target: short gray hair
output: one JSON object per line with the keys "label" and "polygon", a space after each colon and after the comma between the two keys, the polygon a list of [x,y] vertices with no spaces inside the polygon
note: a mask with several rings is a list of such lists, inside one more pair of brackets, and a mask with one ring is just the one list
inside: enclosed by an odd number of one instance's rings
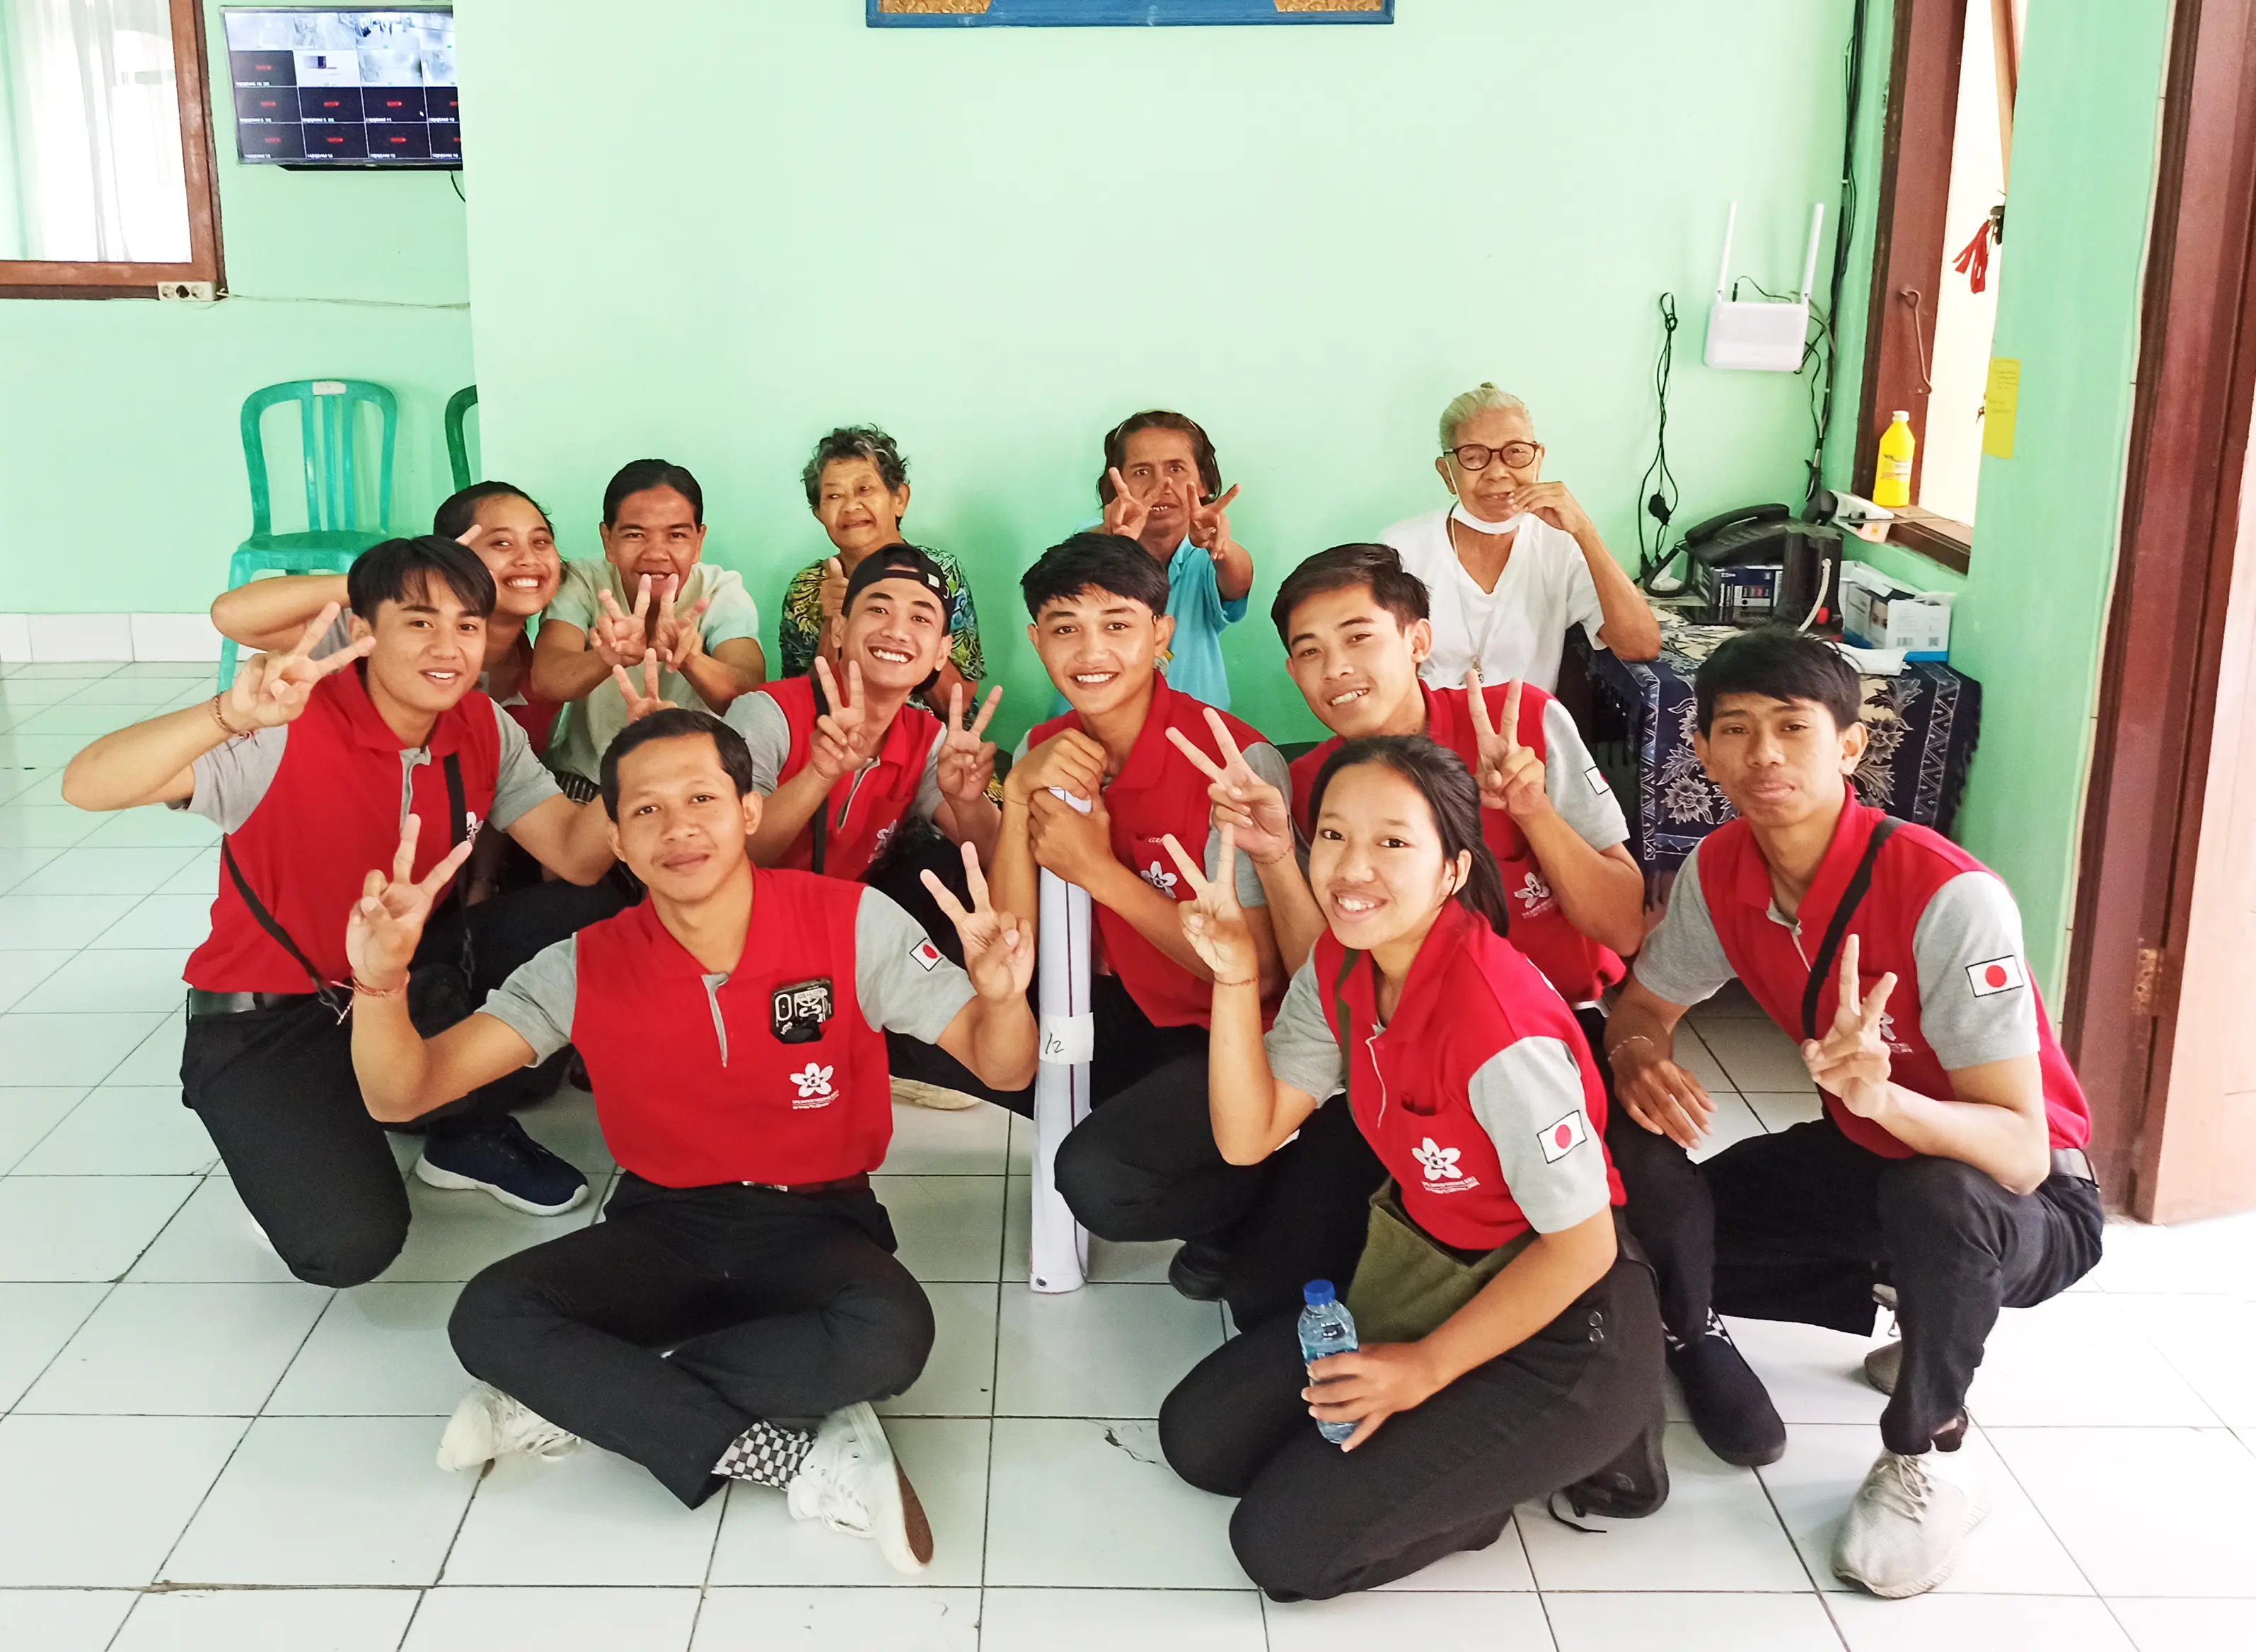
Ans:
{"label": "short gray hair", "polygon": [[1521,413],[1533,425],[1532,415],[1524,401],[1518,397],[1499,389],[1493,382],[1484,381],[1475,389],[1458,395],[1450,401],[1441,414],[1438,439],[1444,453],[1455,448],[1456,433],[1463,424],[1481,413],[1494,410]]}
{"label": "short gray hair", "polygon": [[810,511],[818,508],[822,472],[830,462],[858,459],[871,462],[888,491],[898,491],[907,481],[907,465],[892,437],[873,425],[837,427],[819,440],[801,474]]}

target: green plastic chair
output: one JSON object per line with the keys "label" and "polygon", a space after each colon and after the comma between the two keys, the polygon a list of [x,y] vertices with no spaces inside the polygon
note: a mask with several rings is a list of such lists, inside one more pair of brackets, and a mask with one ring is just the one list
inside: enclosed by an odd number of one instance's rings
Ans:
{"label": "green plastic chair", "polygon": [[[391,511],[398,420],[397,400],[391,390],[369,380],[327,379],[286,382],[257,389],[243,403],[240,425],[252,500],[253,532],[233,553],[227,581],[230,589],[265,574],[346,573],[361,552],[391,536]],[[267,465],[260,429],[267,410],[290,401],[299,404],[307,528],[281,534],[273,532]],[[376,531],[361,526],[356,459],[360,406],[364,404],[378,409],[382,421]],[[233,681],[238,647],[229,639],[222,646],[218,681],[222,690]]]}
{"label": "green plastic chair", "polygon": [[469,410],[477,406],[479,399],[477,386],[474,384],[457,391],[448,403],[444,413],[444,428],[455,490],[458,491],[470,485],[475,479],[469,460],[465,429],[465,421]]}

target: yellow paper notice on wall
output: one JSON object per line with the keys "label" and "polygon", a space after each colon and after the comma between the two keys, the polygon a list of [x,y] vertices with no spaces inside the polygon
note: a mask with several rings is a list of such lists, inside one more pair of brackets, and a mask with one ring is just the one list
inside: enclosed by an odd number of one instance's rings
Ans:
{"label": "yellow paper notice on wall", "polygon": [[1985,455],[2003,459],[2014,457],[2015,428],[2021,365],[2019,358],[1991,357],[1985,392],[1983,452]]}

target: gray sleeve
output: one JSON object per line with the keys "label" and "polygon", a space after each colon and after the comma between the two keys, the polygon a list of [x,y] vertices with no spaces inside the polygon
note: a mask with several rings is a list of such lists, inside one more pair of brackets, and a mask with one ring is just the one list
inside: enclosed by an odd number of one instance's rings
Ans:
{"label": "gray sleeve", "polygon": [[1701,887],[1696,851],[1685,858],[1670,890],[1666,914],[1639,951],[1634,966],[1635,978],[1655,996],[1667,1002],[1688,1006],[1703,1001],[1734,978]]}
{"label": "gray sleeve", "polygon": [[1264,1041],[1272,1075],[1275,1079],[1322,1100],[1344,1089],[1346,1064],[1335,1032],[1328,1020],[1321,992],[1315,982],[1312,959],[1294,974],[1274,1020]]}
{"label": "gray sleeve", "polygon": [[1029,744],[1031,730],[1022,734],[1012,751],[1011,759],[1013,765],[1025,759],[1030,748]]}
{"label": "gray sleeve", "polygon": [[744,738],[751,753],[753,790],[764,796],[773,793],[779,782],[780,771],[789,753],[790,727],[779,704],[772,695],[757,690],[738,696],[731,704],[723,719]]}
{"label": "gray sleeve", "polygon": [[532,754],[525,729],[497,702],[493,705],[501,742],[497,779],[488,823],[504,832],[531,810],[551,798],[561,795],[551,772]]}
{"label": "gray sleeve", "polygon": [[546,1060],[569,1043],[576,1002],[576,937],[568,936],[541,950],[490,992],[479,1012],[503,1022],[532,1048],[532,1066]]}
{"label": "gray sleeve", "polygon": [[1921,1031],[1946,1070],[2036,1054],[2040,1048],[2034,993],[2028,984],[2020,914],[2004,883],[1987,872],[1966,872],[1952,879],[1932,896],[1914,930],[1913,948],[1919,980]]}
{"label": "gray sleeve", "polygon": [[[1246,746],[1242,753],[1255,773],[1282,794],[1289,808],[1294,794],[1288,764],[1275,746],[1264,741]],[[1266,905],[1266,896],[1252,858],[1241,853],[1236,858],[1234,880],[1238,905],[1247,908]],[[1220,859],[1220,836],[1218,829],[1210,829],[1203,859],[1203,871],[1209,879],[1216,874]]]}
{"label": "gray sleeve", "polygon": [[856,992],[862,1015],[869,1024],[932,1044],[975,994],[966,972],[941,955],[919,924],[890,897],[873,888],[865,888],[860,898],[856,921]]}
{"label": "gray sleeve", "polygon": [[1507,1046],[1477,1070],[1468,1088],[1471,1107],[1492,1141],[1510,1193],[1536,1232],[1548,1233],[1568,1229],[1608,1206],[1611,1197],[1606,1158],[1587,1114],[1580,1070],[1567,1045],[1555,1037],[1530,1036]]}
{"label": "gray sleeve", "polygon": [[178,807],[211,821],[224,832],[233,833],[244,824],[263,799],[278,773],[288,735],[289,724],[263,728],[242,738],[230,739],[197,758],[190,766],[194,786],[190,798]]}
{"label": "gray sleeve", "polygon": [[937,779],[937,765],[941,751],[947,737],[945,726],[935,731],[926,757],[917,791],[911,805],[911,815],[915,818],[927,821],[934,820],[943,797]]}
{"label": "gray sleeve", "polygon": [[1555,700],[1545,708],[1544,720],[1546,789],[1554,808],[1587,844],[1600,851],[1626,841],[1629,834],[1623,811],[1606,779],[1589,751],[1566,708]]}

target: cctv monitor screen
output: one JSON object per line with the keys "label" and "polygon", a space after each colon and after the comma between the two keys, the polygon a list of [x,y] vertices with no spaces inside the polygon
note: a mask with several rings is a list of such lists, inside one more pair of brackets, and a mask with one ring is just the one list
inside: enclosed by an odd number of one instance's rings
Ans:
{"label": "cctv monitor screen", "polygon": [[222,12],[235,103],[239,159],[300,168],[459,168],[462,158],[452,8],[429,7],[356,10],[305,7],[223,7]]}

